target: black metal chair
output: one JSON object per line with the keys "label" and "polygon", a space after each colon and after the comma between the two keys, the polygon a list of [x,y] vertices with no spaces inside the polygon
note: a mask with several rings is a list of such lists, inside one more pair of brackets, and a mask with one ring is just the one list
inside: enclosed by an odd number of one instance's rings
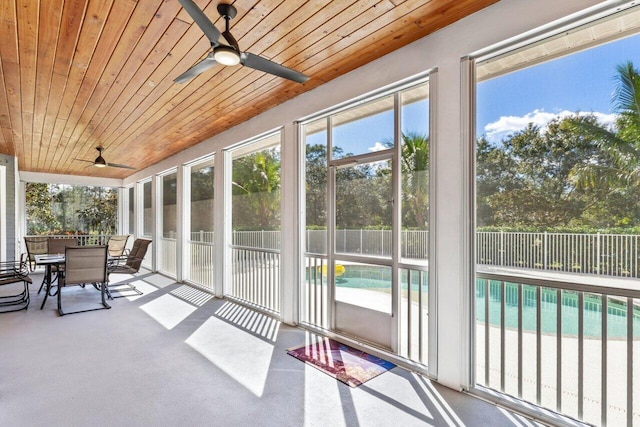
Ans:
{"label": "black metal chair", "polygon": [[23,283],[23,290],[16,294],[4,295],[0,295],[0,313],[23,310],[27,309],[30,301],[29,292],[29,284],[33,283],[29,276],[28,255],[24,253],[19,261],[12,261],[0,262],[0,287],[18,283]]}
{"label": "black metal chair", "polygon": [[[65,252],[65,274],[59,278],[58,284],[59,288],[57,297],[58,303],[58,310],[60,315],[70,314],[111,308],[107,303],[105,299],[107,288],[108,277],[107,272],[107,245],[101,246],[71,247],[67,246]],[[74,311],[66,314],[62,309],[62,298],[63,288],[72,285],[82,285],[92,283],[101,292],[101,307]],[[91,289],[90,286],[85,289]]]}
{"label": "black metal chair", "polygon": [[[116,273],[117,274],[134,274],[138,272],[140,268],[149,246],[153,241],[146,239],[136,239],[131,249],[127,255],[119,258],[112,259],[108,268],[108,274]],[[114,287],[126,286],[127,287],[138,295],[142,295],[143,293],[130,283],[115,283]],[[128,296],[124,295],[112,296],[111,292],[108,289],[108,296],[110,299]]]}

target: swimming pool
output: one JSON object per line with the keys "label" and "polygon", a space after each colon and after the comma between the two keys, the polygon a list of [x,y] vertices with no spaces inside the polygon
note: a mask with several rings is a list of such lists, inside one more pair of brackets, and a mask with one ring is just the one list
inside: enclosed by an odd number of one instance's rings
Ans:
{"label": "swimming pool", "polygon": [[[602,301],[600,295],[584,293],[583,330],[584,338],[597,338],[602,336]],[[627,337],[627,306],[626,302],[616,300],[610,297],[607,304],[607,337],[621,339]],[[571,291],[563,291],[561,296],[562,330],[563,335],[578,335],[578,293]],[[555,289],[543,288],[541,294],[541,333],[557,334],[557,293]],[[536,286],[523,285],[523,292],[522,311],[523,330],[530,331],[535,331],[537,314],[536,299]],[[505,283],[505,324],[507,328],[518,328],[518,285],[513,283]],[[501,307],[500,282],[489,281],[489,320],[491,325],[500,326]],[[479,279],[476,285],[476,321],[485,322],[485,280]],[[636,304],[633,314],[634,337],[640,337],[640,308]]]}
{"label": "swimming pool", "polygon": [[[336,287],[355,288],[388,293],[391,289],[391,269],[387,267],[370,269],[366,266],[355,266],[347,265],[343,275],[336,278]],[[602,336],[602,303],[600,295],[584,293],[583,325],[585,338],[598,338]],[[618,301],[610,297],[607,306],[607,334],[609,339],[623,339],[627,337],[627,301]],[[570,291],[563,291],[561,299],[562,325],[562,334],[566,336],[578,336],[578,293]],[[546,334],[557,334],[557,294],[555,289],[543,288],[541,295],[541,333]],[[536,332],[536,286],[524,285],[522,309],[523,330],[527,332]],[[505,286],[505,328],[518,329],[518,284],[508,283]],[[501,291],[500,282],[489,280],[489,320],[491,325],[500,326],[501,318]],[[476,283],[476,321],[485,322],[485,279],[478,279]],[[420,285],[418,273],[412,272],[410,288],[412,295],[417,295],[418,290],[422,287],[423,293],[428,291],[426,271],[422,276],[422,286]],[[640,338],[640,307],[636,304],[633,315],[633,331],[634,337]],[[406,269],[401,272],[401,289],[405,291],[409,288]]]}

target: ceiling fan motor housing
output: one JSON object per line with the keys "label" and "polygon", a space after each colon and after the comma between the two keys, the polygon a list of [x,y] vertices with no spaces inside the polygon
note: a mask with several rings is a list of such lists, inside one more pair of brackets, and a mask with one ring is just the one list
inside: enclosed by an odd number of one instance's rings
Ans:
{"label": "ceiling fan motor housing", "polygon": [[236,8],[233,6],[234,5],[221,3],[222,4],[218,4],[217,9],[218,13],[225,19],[232,19],[236,16],[237,12]]}

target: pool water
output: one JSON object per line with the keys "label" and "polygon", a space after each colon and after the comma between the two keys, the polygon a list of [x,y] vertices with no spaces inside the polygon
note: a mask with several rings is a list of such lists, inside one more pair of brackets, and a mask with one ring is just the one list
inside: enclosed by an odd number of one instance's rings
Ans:
{"label": "pool water", "polygon": [[[349,266],[343,275],[336,278],[336,287],[342,287],[366,289],[390,293],[391,285],[390,268],[371,270],[362,267],[354,270]],[[602,336],[602,303],[600,295],[584,293],[583,332],[585,338],[598,338]],[[625,339],[627,335],[627,303],[609,297],[607,309],[607,336],[611,339]],[[541,330],[543,334],[557,334],[557,294],[555,289],[543,288],[541,296]],[[563,291],[561,299],[562,305],[562,335],[578,336],[578,296],[575,292]],[[536,287],[525,285],[523,289],[523,331],[535,332],[537,312],[536,305]],[[505,327],[516,330],[518,326],[518,284],[508,283],[505,286]],[[501,318],[501,294],[500,282],[490,281],[489,296],[489,320],[491,325],[500,326]],[[485,322],[485,280],[478,279],[476,285],[476,321]],[[633,333],[635,338],[640,338],[640,306],[635,305],[633,316]],[[411,276],[411,291],[414,295],[420,289],[419,276],[414,272]],[[407,290],[407,271],[403,270],[401,276],[401,290]],[[427,276],[425,272],[422,276],[422,291],[427,292]],[[322,282],[326,285],[326,277]]]}
{"label": "pool water", "polygon": [[[583,332],[585,338],[598,338],[602,336],[602,299],[599,295],[584,293]],[[622,339],[627,337],[627,302],[618,301],[610,297],[607,303],[607,334],[608,338]],[[555,289],[543,288],[541,295],[541,333],[557,334],[557,293]],[[561,296],[562,310],[562,334],[578,336],[578,293],[570,291],[563,291]],[[536,299],[536,287],[524,285],[523,290],[523,331],[535,331],[537,314]],[[505,286],[505,327],[514,329],[518,327],[518,284],[508,283]],[[501,295],[500,282],[490,281],[489,296],[489,320],[491,325],[499,326],[501,319]],[[478,279],[476,289],[476,319],[481,322],[485,322],[485,280]],[[634,337],[640,337],[640,307],[635,305],[633,315],[633,329]]]}

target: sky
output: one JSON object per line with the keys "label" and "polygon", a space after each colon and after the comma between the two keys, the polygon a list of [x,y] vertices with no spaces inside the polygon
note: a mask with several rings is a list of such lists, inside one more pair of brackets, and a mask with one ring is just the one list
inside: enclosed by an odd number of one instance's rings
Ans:
{"label": "sky", "polygon": [[[526,127],[531,122],[543,128],[554,118],[579,112],[583,114],[594,113],[602,124],[609,125],[616,119],[612,97],[615,85],[616,66],[631,60],[636,68],[640,68],[640,34],[563,57],[478,83],[476,90],[476,132],[478,137],[485,136],[489,141],[497,144],[505,137]],[[359,154],[384,149],[383,143],[393,134],[393,115],[389,112],[370,117],[335,129],[334,140],[348,153]],[[410,130],[428,135],[428,103],[420,102],[403,108],[403,131]],[[306,142],[313,143],[324,141],[324,135],[314,135]]]}
{"label": "sky", "polygon": [[611,124],[615,117],[612,95],[615,87],[616,66],[631,60],[636,68],[640,68],[640,34],[624,39],[603,45],[479,83],[477,87],[477,109],[476,124],[477,136],[485,135],[489,141],[496,143],[509,134],[522,129],[532,122],[542,127],[555,117],[569,114],[573,112],[594,113],[603,124]]}

